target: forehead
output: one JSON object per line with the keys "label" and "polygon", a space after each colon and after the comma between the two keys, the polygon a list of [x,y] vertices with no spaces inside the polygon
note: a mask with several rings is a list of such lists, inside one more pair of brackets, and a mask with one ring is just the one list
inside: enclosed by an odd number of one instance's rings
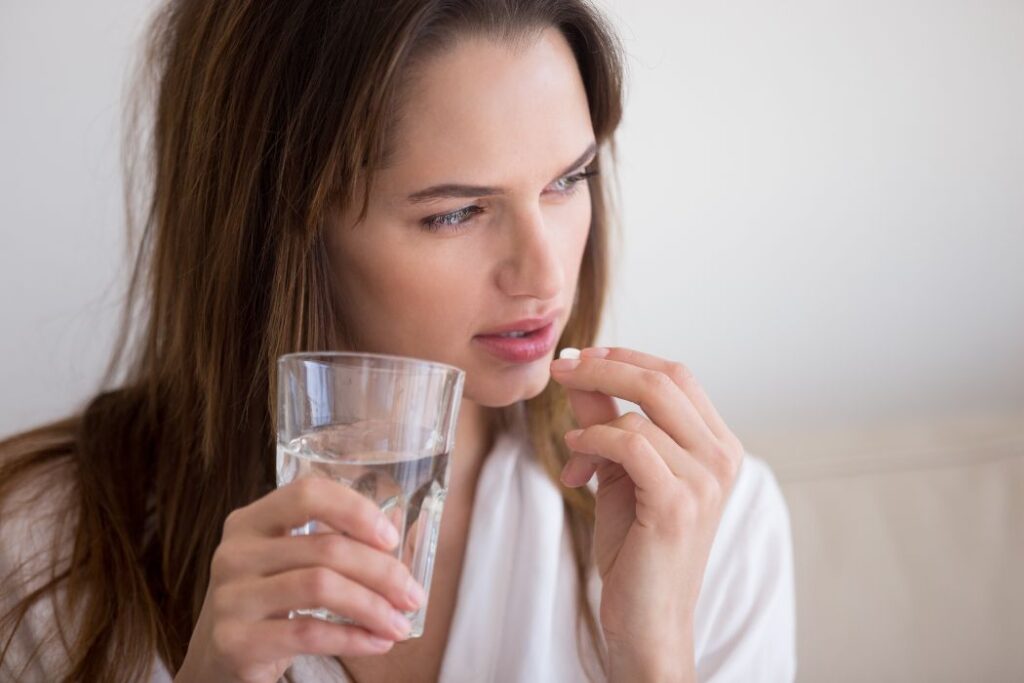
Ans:
{"label": "forehead", "polygon": [[585,89],[570,46],[558,30],[550,27],[516,47],[487,37],[468,37],[418,66],[409,79],[390,145],[393,151],[391,165],[382,172],[392,186],[438,179],[500,182],[504,177],[502,168],[547,175],[575,158],[593,137]]}

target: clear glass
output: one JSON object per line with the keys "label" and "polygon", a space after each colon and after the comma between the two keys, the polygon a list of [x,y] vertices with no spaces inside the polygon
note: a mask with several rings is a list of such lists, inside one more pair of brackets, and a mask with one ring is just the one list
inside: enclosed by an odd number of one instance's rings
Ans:
{"label": "clear glass", "polygon": [[[443,508],[449,481],[449,464],[465,373],[453,366],[418,359],[376,354],[339,352],[285,354],[278,359],[277,442],[277,486],[308,477],[325,477],[344,483],[375,502],[399,530],[400,542],[392,553],[404,563],[418,582],[429,592]],[[289,618],[302,614],[344,624],[358,623],[322,608],[289,612]],[[415,611],[405,613],[412,625],[410,637],[422,636],[427,604]],[[321,522],[314,520],[293,530],[291,534],[340,533]]]}

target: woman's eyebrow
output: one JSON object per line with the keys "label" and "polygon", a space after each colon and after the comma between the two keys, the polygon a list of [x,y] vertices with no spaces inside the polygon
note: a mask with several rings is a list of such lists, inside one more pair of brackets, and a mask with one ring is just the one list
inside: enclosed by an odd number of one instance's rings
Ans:
{"label": "woman's eyebrow", "polygon": [[597,147],[596,141],[592,141],[580,156],[559,173],[553,180],[559,179],[575,170],[579,167],[591,162],[596,155]]}
{"label": "woman's eyebrow", "polygon": [[[447,183],[445,184],[435,185],[408,195],[407,199],[408,203],[417,204],[424,203],[443,198],[469,198],[504,194],[504,190],[496,187],[467,185]],[[585,163],[589,162],[596,153],[597,147],[596,141],[592,141],[583,153],[556,176],[556,180],[568,174]]]}

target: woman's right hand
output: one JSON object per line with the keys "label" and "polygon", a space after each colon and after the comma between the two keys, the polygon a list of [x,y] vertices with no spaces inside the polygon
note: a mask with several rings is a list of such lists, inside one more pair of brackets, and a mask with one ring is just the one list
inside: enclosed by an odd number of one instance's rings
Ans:
{"label": "woman's right hand", "polygon": [[[212,558],[210,583],[183,663],[175,682],[230,681],[249,683],[276,683],[297,654],[352,656],[382,654],[408,635],[409,623],[401,612],[417,609],[426,598],[404,564],[389,552],[398,544],[396,529],[372,501],[343,484],[326,479],[306,478],[281,487],[248,505],[232,511],[224,522],[222,539]],[[287,618],[289,610],[320,607],[353,619],[364,627],[336,624],[312,617]],[[314,519],[340,532],[292,536],[289,531]]]}

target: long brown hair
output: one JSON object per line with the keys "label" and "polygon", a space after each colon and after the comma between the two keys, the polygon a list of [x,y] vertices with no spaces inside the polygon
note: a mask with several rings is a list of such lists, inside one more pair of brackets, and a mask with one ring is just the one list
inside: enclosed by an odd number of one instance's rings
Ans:
{"label": "long brown hair", "polygon": [[[513,42],[553,25],[563,32],[576,56],[601,152],[595,164],[614,160],[614,133],[622,113],[622,50],[612,30],[588,0],[417,0],[325,2],[321,0],[175,0],[162,7],[151,22],[141,75],[153,110],[146,142],[147,186],[120,339],[101,391],[74,416],[0,442],[0,506],[29,475],[63,467],[73,484],[60,520],[70,531],[69,561],[0,618],[0,658],[5,653],[30,606],[63,586],[59,615],[76,615],[77,631],[68,635],[56,624],[71,654],[63,680],[135,680],[146,676],[155,652],[172,673],[181,665],[205,595],[212,556],[228,512],[269,492],[275,486],[273,405],[276,357],[293,351],[354,348],[342,308],[333,296],[323,233],[333,212],[360,199],[356,180],[366,178],[361,215],[365,215],[372,173],[384,163],[404,75],[410,66],[468,32]],[[568,456],[562,434],[575,426],[562,388],[552,382],[540,395],[524,403],[534,453],[563,494],[579,579],[579,629],[603,653],[599,627],[586,595],[594,517],[594,497],[587,488],[565,489],[557,478]],[[577,299],[559,345],[591,346],[599,329],[606,287],[611,193],[602,174],[590,181],[592,222],[577,285]],[[127,149],[142,130],[139,115],[130,122]],[[500,424],[508,425],[514,405],[500,412]],[[135,224],[129,190],[128,225]]]}

